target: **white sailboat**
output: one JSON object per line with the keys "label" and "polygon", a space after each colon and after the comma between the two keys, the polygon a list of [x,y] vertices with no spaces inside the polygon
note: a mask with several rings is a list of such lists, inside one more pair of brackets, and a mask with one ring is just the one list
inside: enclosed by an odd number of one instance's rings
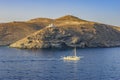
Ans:
{"label": "white sailboat", "polygon": [[80,60],[80,57],[78,56],[76,56],[76,46],[74,49],[74,56],[68,56],[62,58],[65,60]]}

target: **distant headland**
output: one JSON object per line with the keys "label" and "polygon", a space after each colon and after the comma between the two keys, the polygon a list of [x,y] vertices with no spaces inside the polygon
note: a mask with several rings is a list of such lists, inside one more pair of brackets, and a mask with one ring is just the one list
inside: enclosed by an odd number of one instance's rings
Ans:
{"label": "distant headland", "polygon": [[77,47],[81,48],[90,47],[111,47],[120,46],[120,29],[119,27],[105,24],[83,20],[77,17],[71,15],[67,15],[56,19],[42,18],[31,19],[31,20],[23,22],[18,22],[16,21],[8,23],[1,23],[0,26],[0,45],[9,45],[10,47],[21,48],[29,48],[27,49],[36,48],[58,48]]}

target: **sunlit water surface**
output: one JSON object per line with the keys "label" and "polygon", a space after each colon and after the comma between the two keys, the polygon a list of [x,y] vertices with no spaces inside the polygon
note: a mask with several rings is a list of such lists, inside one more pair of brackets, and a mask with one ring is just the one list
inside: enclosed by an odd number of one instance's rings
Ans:
{"label": "sunlit water surface", "polygon": [[120,80],[120,48],[93,48],[81,49],[77,49],[77,56],[82,56],[81,60],[77,61],[65,61],[60,58],[63,56],[73,55],[73,49],[63,50],[40,50],[24,50],[12,48],[4,47],[0,47],[0,80]]}

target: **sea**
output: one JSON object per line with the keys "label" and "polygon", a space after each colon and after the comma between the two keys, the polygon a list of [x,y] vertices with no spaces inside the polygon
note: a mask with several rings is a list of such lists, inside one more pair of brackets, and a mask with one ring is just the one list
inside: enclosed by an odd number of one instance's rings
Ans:
{"label": "sea", "polygon": [[91,48],[77,49],[77,56],[80,56],[81,58],[80,60],[76,61],[67,61],[62,59],[62,57],[67,56],[72,56],[74,52],[74,49],[51,49],[22,49],[10,48],[6,46],[2,46],[1,48],[0,46],[0,80],[120,80],[120,47],[108,48]]}

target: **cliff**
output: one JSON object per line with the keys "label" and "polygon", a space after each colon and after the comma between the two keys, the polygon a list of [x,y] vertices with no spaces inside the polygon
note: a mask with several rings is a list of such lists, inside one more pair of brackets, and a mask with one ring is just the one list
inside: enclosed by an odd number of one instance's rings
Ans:
{"label": "cliff", "polygon": [[53,27],[46,27],[24,38],[10,45],[10,47],[23,48],[59,48],[76,47],[74,46],[82,48],[87,47],[109,47],[120,46],[120,31],[119,27],[117,27],[109,25],[93,22],[88,21],[80,19],[76,17],[69,15],[56,19],[54,19],[54,22],[55,26]]}

